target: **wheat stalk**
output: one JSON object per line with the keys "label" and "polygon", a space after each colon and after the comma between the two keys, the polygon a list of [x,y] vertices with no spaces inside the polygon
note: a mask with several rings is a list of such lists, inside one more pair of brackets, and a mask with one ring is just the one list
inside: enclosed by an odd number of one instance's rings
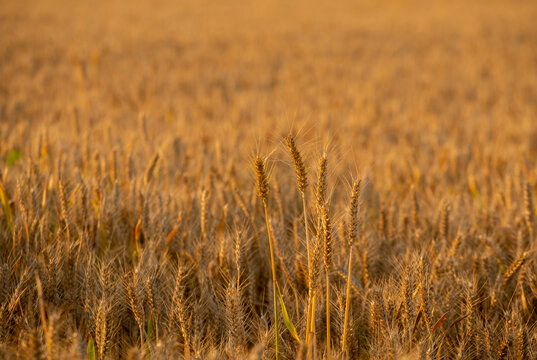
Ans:
{"label": "wheat stalk", "polygon": [[326,333],[326,343],[327,349],[326,353],[327,358],[330,358],[330,347],[331,343],[330,330],[330,276],[330,270],[332,259],[332,228],[330,219],[325,206],[322,209],[323,222],[324,254],[324,260],[326,275],[326,327],[327,325]]}
{"label": "wheat stalk", "polygon": [[[309,349],[311,334],[310,328],[312,327],[312,316],[314,316],[315,300],[314,292],[311,288],[312,270],[312,257],[309,236],[307,211],[306,198],[306,192],[308,184],[306,167],[305,166],[301,155],[297,147],[293,135],[288,135],[285,139],[288,150],[292,159],[296,174],[298,188],[301,193],[304,218],[304,224],[306,245],[308,269],[309,282],[310,286],[306,314],[306,345]],[[322,188],[318,189],[323,193],[322,192]]]}
{"label": "wheat stalk", "polygon": [[144,184],[148,185],[153,176],[156,167],[160,158],[160,156],[158,152],[157,151],[153,157],[146,170],[144,177]]}
{"label": "wheat stalk", "polygon": [[275,347],[276,359],[279,360],[279,340],[278,323],[277,300],[277,295],[276,288],[277,284],[274,257],[273,242],[269,225],[267,205],[268,201],[268,193],[269,189],[268,182],[268,178],[265,161],[258,156],[256,156],[254,160],[254,166],[256,175],[258,195],[262,199],[264,210],[266,224],[269,243],[273,285],[274,321],[275,319]]}
{"label": "wheat stalk", "polygon": [[361,189],[361,180],[356,180],[353,184],[352,188],[349,215],[350,218],[348,236],[349,247],[348,270],[347,274],[346,295],[344,322],[344,328],[342,338],[342,352],[345,354],[347,350],[348,324],[349,316],[351,291],[352,252],[354,244],[356,240],[358,228],[358,218],[359,200]]}

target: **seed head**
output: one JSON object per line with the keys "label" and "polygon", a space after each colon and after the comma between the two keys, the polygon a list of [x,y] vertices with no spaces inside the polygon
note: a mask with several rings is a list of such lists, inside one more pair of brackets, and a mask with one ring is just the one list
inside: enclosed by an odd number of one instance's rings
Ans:
{"label": "seed head", "polygon": [[359,200],[361,188],[360,189],[361,183],[361,179],[354,182],[351,195],[350,212],[349,235],[349,245],[353,245],[355,241],[357,236],[358,225],[358,214]]}
{"label": "seed head", "polygon": [[319,170],[317,182],[316,187],[316,197],[318,206],[324,206],[326,199],[326,191],[327,185],[326,181],[327,171],[327,158],[326,154],[322,154],[319,160]]}
{"label": "seed head", "polygon": [[440,216],[441,216],[440,223],[439,228],[440,226],[440,234],[441,238],[443,238],[447,240],[449,235],[449,227],[450,207],[448,201],[444,201]]}
{"label": "seed head", "polygon": [[303,193],[305,193],[308,184],[307,181],[307,172],[300,153],[297,148],[293,137],[290,135],[286,137],[286,143],[293,161],[296,173],[298,185],[299,190]]}
{"label": "seed head", "polygon": [[260,156],[256,156],[254,160],[254,165],[256,174],[258,194],[265,204],[268,199],[268,181],[265,162]]}
{"label": "seed head", "polygon": [[533,210],[532,187],[530,183],[528,182],[527,181],[524,187],[524,192],[525,218],[526,224],[528,228],[531,228],[533,221],[534,216],[533,211]]}

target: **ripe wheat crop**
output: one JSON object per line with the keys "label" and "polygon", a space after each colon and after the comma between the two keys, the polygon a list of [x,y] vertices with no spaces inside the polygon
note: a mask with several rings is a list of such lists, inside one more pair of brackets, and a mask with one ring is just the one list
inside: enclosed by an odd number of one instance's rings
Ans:
{"label": "ripe wheat crop", "polygon": [[535,200],[537,185],[537,2],[528,0],[452,1],[446,2],[383,0],[375,2],[267,1],[121,1],[5,0],[0,5],[0,340],[0,359],[314,359],[537,359],[537,230]]}

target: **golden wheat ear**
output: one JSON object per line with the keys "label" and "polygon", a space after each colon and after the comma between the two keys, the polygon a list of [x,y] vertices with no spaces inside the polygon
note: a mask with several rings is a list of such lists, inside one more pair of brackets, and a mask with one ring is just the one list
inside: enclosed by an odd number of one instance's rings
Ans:
{"label": "golden wheat ear", "polygon": [[298,187],[301,193],[305,193],[308,185],[307,175],[307,171],[301,155],[295,143],[294,136],[290,135],[285,138],[287,146],[293,162],[296,174],[297,179]]}

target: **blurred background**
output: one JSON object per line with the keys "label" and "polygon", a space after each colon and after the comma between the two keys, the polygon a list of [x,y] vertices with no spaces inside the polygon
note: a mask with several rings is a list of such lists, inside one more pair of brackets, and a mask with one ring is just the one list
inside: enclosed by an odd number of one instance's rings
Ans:
{"label": "blurred background", "polygon": [[[454,159],[474,144],[482,152],[508,160],[511,151],[535,155],[537,99],[537,3],[531,0],[509,1],[291,1],[60,1],[3,1],[0,6],[0,130],[3,136],[0,152],[4,155],[15,148],[26,154],[36,152],[39,137],[61,137],[50,146],[64,151],[85,143],[96,149],[133,149],[140,140],[140,131],[147,131],[156,149],[164,152],[180,142],[184,146],[218,141],[225,156],[244,160],[257,147],[267,144],[269,151],[278,137],[293,128],[300,130],[312,147],[331,146],[353,164],[366,164],[374,169],[397,163],[402,153],[431,166],[439,159],[426,155],[445,147],[444,157]],[[349,155],[349,147],[360,149]]]}

